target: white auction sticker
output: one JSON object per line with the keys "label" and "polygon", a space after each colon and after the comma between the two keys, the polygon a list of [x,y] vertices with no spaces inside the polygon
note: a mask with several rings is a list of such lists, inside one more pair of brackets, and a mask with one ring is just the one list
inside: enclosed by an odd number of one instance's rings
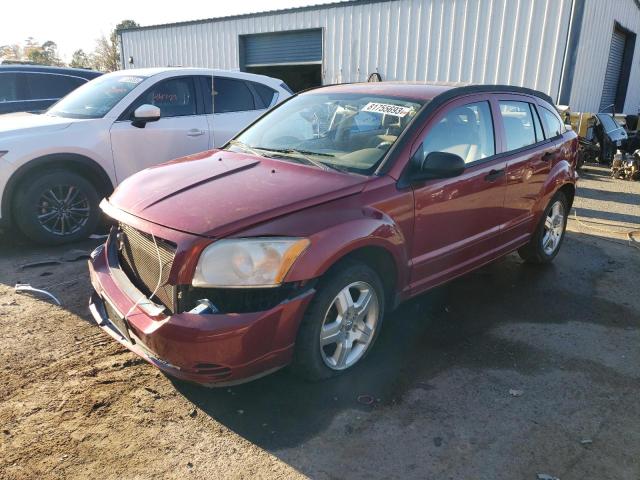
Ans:
{"label": "white auction sticker", "polygon": [[411,112],[411,108],[396,105],[380,103],[370,102],[361,110],[363,111],[386,114],[394,116],[403,117]]}

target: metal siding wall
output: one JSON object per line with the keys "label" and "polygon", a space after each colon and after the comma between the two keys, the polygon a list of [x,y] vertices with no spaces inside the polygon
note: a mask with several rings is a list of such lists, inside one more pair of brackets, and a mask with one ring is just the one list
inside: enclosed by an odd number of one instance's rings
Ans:
{"label": "metal siding wall", "polygon": [[[136,67],[176,65],[239,69],[238,35],[315,28],[323,28],[323,80],[325,84],[366,80],[369,74],[376,71],[386,80],[405,80],[492,83],[507,83],[535,88],[557,97],[559,86],[561,65],[569,23],[571,0],[396,0],[387,2],[360,4],[348,4],[296,12],[122,32],[124,56],[133,55]],[[614,0],[631,4],[634,0]]]}
{"label": "metal siding wall", "polygon": [[[579,44],[573,83],[570,99],[571,108],[575,111],[583,111],[590,112],[597,111],[600,105],[614,26],[616,21],[624,27],[640,36],[640,10],[633,0],[587,0],[585,7],[584,17]],[[625,103],[624,113],[637,113],[640,105],[640,37],[637,37]]]}

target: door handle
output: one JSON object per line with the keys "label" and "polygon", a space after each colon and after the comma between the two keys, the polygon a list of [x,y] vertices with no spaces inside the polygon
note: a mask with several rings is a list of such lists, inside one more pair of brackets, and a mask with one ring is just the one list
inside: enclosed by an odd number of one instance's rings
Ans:
{"label": "door handle", "polygon": [[188,136],[193,137],[201,136],[201,135],[205,134],[205,131],[200,129],[192,129],[187,132],[187,134]]}
{"label": "door handle", "polygon": [[483,178],[487,181],[492,182],[505,175],[505,169],[501,169],[497,170],[493,169]]}

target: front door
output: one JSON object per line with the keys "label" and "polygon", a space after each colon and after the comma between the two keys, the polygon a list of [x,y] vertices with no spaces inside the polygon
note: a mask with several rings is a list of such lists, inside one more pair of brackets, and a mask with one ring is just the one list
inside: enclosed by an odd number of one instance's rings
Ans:
{"label": "front door", "polygon": [[[161,80],[136,99],[119,120],[114,123],[110,130],[110,136],[115,168],[118,182],[143,169],[173,159],[207,150],[210,146],[209,129],[206,117],[196,101],[196,91],[193,77],[179,77]],[[160,107],[161,117],[157,122],[149,122],[142,128],[133,126],[131,120],[133,112],[139,105],[150,104]]]}
{"label": "front door", "polygon": [[506,161],[497,155],[492,116],[497,107],[493,101],[481,96],[472,96],[452,102],[426,126],[426,133],[417,143],[421,144],[417,151],[425,156],[434,151],[453,153],[462,157],[467,166],[462,175],[454,178],[430,180],[414,187],[415,223],[412,251],[412,292],[417,293],[452,278],[494,258],[499,250],[501,226],[504,220],[505,178]]}

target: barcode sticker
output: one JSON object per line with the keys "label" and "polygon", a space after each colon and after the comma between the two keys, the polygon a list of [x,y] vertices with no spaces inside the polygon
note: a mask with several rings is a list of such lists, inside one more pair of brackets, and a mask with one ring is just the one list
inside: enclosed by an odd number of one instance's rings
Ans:
{"label": "barcode sticker", "polygon": [[370,102],[362,109],[362,111],[386,114],[399,117],[403,117],[410,113],[412,109],[408,107],[405,107],[396,105]]}

